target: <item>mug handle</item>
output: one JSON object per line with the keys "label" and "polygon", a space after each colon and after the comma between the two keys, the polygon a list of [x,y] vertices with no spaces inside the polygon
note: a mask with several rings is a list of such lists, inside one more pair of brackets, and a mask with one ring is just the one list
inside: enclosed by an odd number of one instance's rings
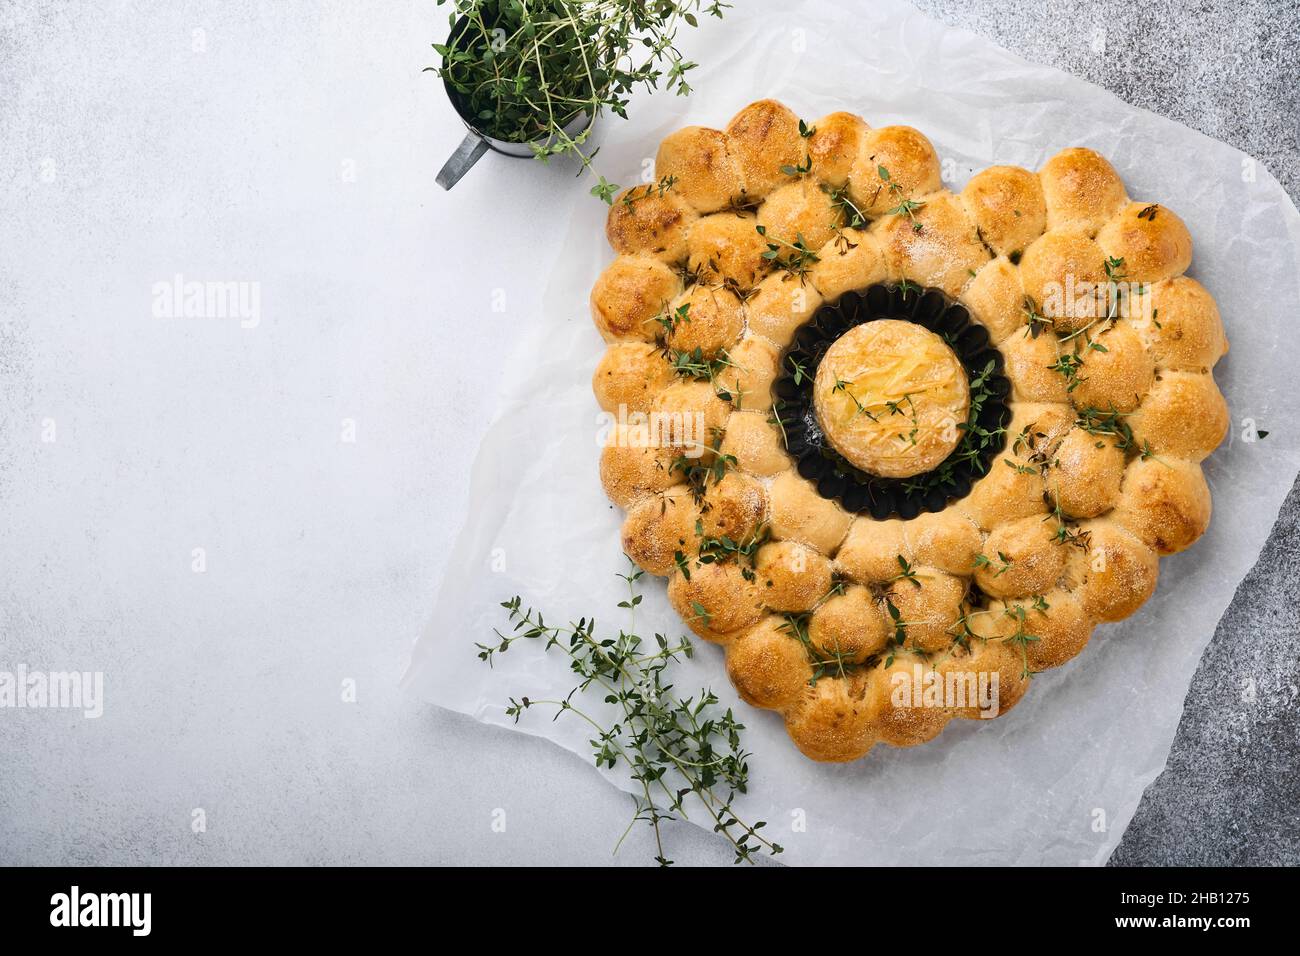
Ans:
{"label": "mug handle", "polygon": [[487,151],[489,147],[487,141],[475,133],[469,132],[443,166],[436,178],[437,183],[445,190],[451,189]]}

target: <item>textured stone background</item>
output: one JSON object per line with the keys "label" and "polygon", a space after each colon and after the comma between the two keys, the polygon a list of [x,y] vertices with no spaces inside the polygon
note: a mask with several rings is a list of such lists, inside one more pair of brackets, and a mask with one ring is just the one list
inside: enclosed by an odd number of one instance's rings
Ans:
{"label": "textured stone background", "polygon": [[[1184,715],[1165,772],[1149,789],[1110,863],[1114,865],[1259,865],[1300,863],[1300,574],[1300,482],[1292,490],[1257,565],[1241,585],[1202,660],[1187,696]],[[1067,0],[1006,4],[976,0],[913,0],[920,9],[941,20],[972,30],[1034,61],[1051,64],[1103,86],[1130,103],[1167,116],[1239,148],[1261,160],[1300,203],[1300,63],[1294,47],[1300,36],[1300,2],[1191,3],[1114,0],[1074,4]],[[1093,53],[1091,38],[1104,29],[1105,53]]]}
{"label": "textured stone background", "polygon": [[[493,411],[499,362],[451,320],[484,314],[479,291],[506,282],[496,266],[465,255],[452,224],[491,208],[516,209],[528,224],[563,218],[573,193],[548,187],[542,168],[493,158],[449,195],[433,192],[430,157],[445,157],[460,139],[455,118],[416,71],[445,18],[430,0],[107,2],[73,8],[41,1],[0,4],[0,569],[0,652],[36,664],[105,670],[110,704],[98,722],[30,710],[0,718],[0,864],[644,864],[653,851],[642,827],[610,858],[630,803],[577,758],[550,745],[400,697],[394,688],[465,507],[468,476],[449,437],[481,434]],[[1115,862],[1300,862],[1296,819],[1299,492],[1293,492],[1263,557],[1225,617],[1192,686],[1167,772],[1151,787]],[[921,1],[926,12],[1092,81],[1256,155],[1298,196],[1296,39],[1300,10],[1250,1],[1183,8],[1128,2],[1011,4]],[[220,323],[160,324],[148,316],[148,284],[177,270],[213,278],[255,278],[274,267],[265,323],[250,333]],[[727,864],[732,857],[711,833],[674,827],[670,852],[682,864]],[[512,286],[507,323],[541,314],[536,289]],[[41,447],[36,429],[45,415],[60,421],[59,444]],[[360,422],[356,446],[339,445],[342,417]],[[208,572],[191,574],[191,547],[209,548]],[[340,703],[340,679],[356,680],[358,703]],[[488,826],[497,807],[510,811],[507,833]],[[206,810],[208,830],[192,832],[191,812]],[[437,267],[449,261],[463,274],[449,284]],[[45,156],[56,162],[57,177],[36,175]],[[1104,29],[1105,55],[1090,52],[1096,29]],[[207,52],[192,48],[197,27],[206,30]],[[389,462],[420,463],[394,477]]]}

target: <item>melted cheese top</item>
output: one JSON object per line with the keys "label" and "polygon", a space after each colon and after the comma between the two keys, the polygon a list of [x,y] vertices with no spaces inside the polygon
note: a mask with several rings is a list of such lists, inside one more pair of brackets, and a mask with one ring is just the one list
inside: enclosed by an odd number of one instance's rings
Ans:
{"label": "melted cheese top", "polygon": [[900,320],[878,320],[854,327],[834,342],[820,363],[814,384],[814,401],[819,424],[835,450],[863,471],[885,477],[910,477],[933,469],[953,451],[960,440],[969,409],[969,388],[963,366],[945,342],[937,335],[916,324]]}

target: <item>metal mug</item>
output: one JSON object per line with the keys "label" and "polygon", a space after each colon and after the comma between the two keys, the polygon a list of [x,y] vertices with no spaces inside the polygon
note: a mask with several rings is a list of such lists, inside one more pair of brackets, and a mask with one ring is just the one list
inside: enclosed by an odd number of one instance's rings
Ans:
{"label": "metal mug", "polygon": [[[444,88],[453,107],[466,127],[468,133],[443,166],[436,178],[438,185],[447,190],[453,187],[488,150],[507,156],[518,158],[530,158],[534,156],[533,145],[545,146],[553,143],[557,137],[553,136],[527,143],[502,141],[494,138],[477,128],[462,110],[458,98],[444,78]],[[564,134],[570,137],[576,137],[590,126],[594,116],[585,112],[576,116],[563,127]],[[455,38],[464,30],[467,20],[462,18],[452,30],[451,37]]]}

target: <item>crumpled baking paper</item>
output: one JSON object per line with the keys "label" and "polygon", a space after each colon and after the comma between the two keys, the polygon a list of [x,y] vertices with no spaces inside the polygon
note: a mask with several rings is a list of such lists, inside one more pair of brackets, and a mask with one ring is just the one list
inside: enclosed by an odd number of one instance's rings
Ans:
{"label": "crumpled baking paper", "polygon": [[[698,654],[674,672],[680,693],[708,685],[744,720],[752,753],[750,793],[736,803],[743,818],[769,820],[767,835],[786,846],[785,862],[809,864],[1101,864],[1112,852],[1144,792],[1165,765],[1192,673],[1235,589],[1256,559],[1300,464],[1295,422],[1300,410],[1292,359],[1300,269],[1300,215],[1268,171],[1238,151],[1051,68],[1031,64],[968,32],[947,28],[899,2],[872,2],[865,17],[816,1],[771,8],[742,3],[689,50],[701,63],[691,98],[660,96],[634,102],[630,122],[608,121],[599,162],[627,184],[638,181],[664,134],[689,123],[721,127],[737,109],[759,97],[775,96],[809,121],[840,108],[859,113],[872,125],[912,124],[930,136],[942,160],[945,185],[957,191],[974,172],[994,163],[1036,168],[1064,146],[1087,145],[1110,158],[1135,199],[1164,203],[1185,219],[1196,244],[1191,271],[1218,299],[1232,348],[1215,373],[1232,411],[1232,435],[1205,465],[1215,507],[1208,534],[1188,552],[1162,560],[1158,592],[1133,618],[1098,629],[1080,658],[1034,679],[1029,695],[1012,713],[994,721],[953,721],[936,741],[907,750],[880,745],[855,765],[818,765],[798,754],[777,716],[740,703],[726,678],[721,650],[699,642]],[[590,389],[590,376],[604,348],[587,315],[592,282],[612,257],[603,235],[604,207],[572,185],[575,210],[554,256],[542,325],[516,343],[505,382],[515,383],[476,455],[468,516],[404,684],[429,701],[493,724],[515,726],[503,709],[507,697],[561,698],[573,684],[562,656],[521,641],[490,670],[473,652],[506,619],[498,602],[515,594],[545,610],[552,623],[594,614],[605,630],[624,626],[620,512],[605,499],[597,475],[599,411]],[[516,726],[590,758],[589,729],[569,714],[554,722],[539,708]],[[685,628],[667,603],[662,579],[645,577],[637,633],[679,635]],[[622,774],[605,772],[613,784],[631,789]]]}

